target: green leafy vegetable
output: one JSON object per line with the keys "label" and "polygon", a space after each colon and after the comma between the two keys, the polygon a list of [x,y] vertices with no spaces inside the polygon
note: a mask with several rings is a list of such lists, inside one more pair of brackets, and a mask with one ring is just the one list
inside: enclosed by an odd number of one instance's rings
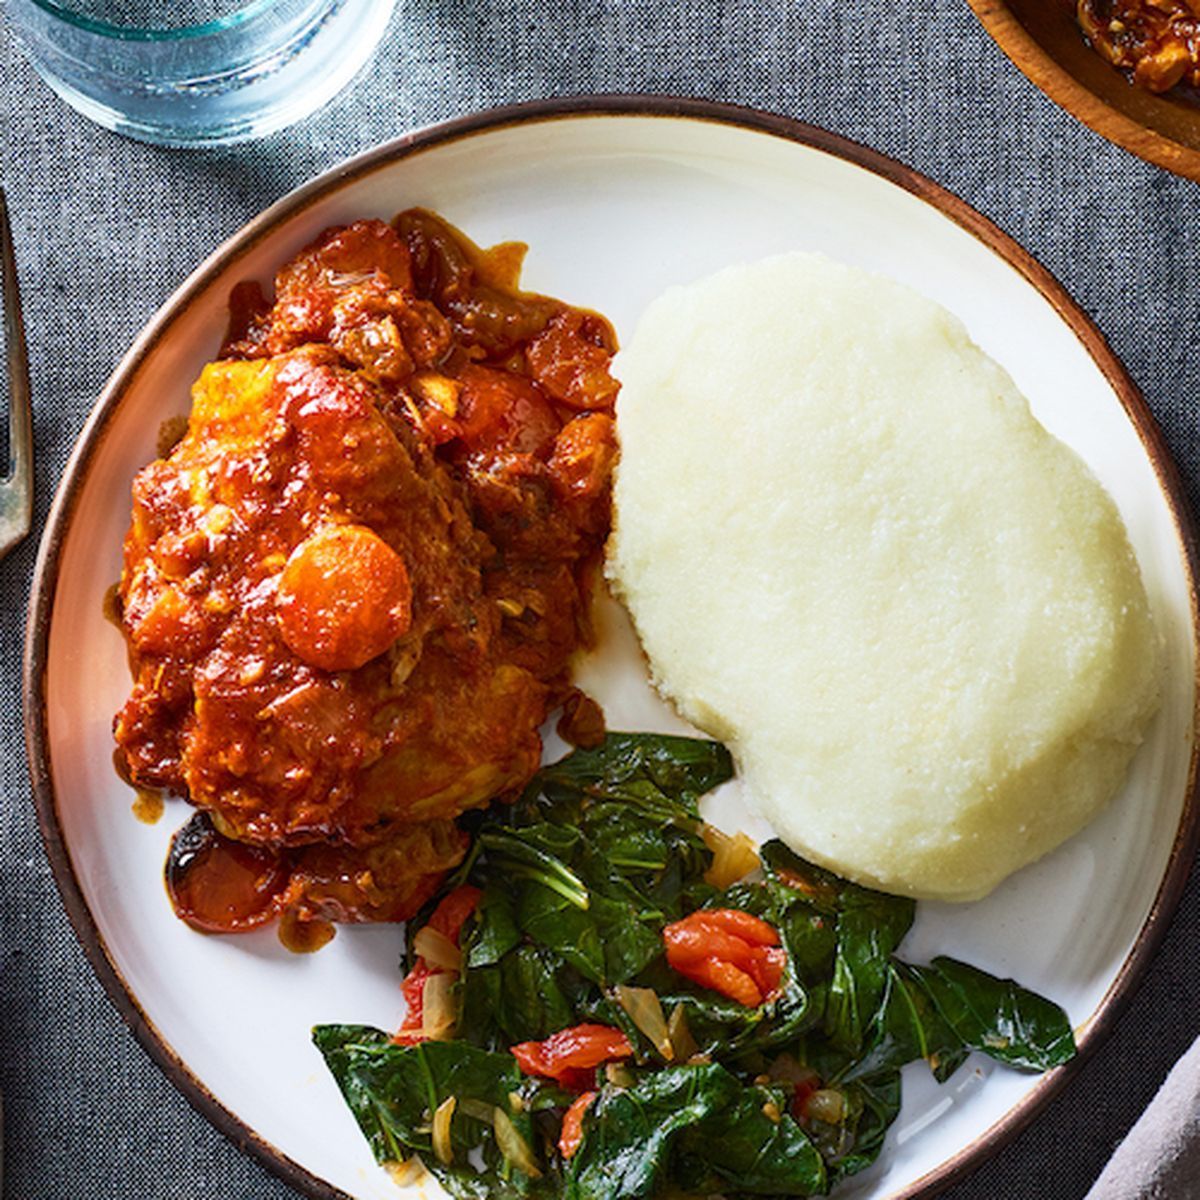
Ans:
{"label": "green leafy vegetable", "polygon": [[888,964],[885,990],[870,1031],[869,1048],[842,1077],[849,1079],[869,1077],[881,1071],[896,1069],[911,1061],[924,1059],[939,1082],[944,1082],[962,1062],[967,1052],[964,1042],[942,1018],[912,968],[894,960]]}
{"label": "green leafy vegetable", "polygon": [[[670,1067],[641,1074],[629,1088],[604,1088],[587,1114],[583,1144],[569,1165],[564,1182],[565,1200],[631,1200],[655,1195],[667,1181],[675,1177],[687,1191],[705,1194],[735,1188],[738,1192],[776,1196],[810,1196],[825,1191],[825,1167],[818,1152],[796,1122],[778,1107],[787,1102],[781,1090],[742,1084],[731,1072],[715,1063]],[[763,1110],[774,1104],[777,1120]]]}
{"label": "green leafy vegetable", "polygon": [[[1045,1070],[1075,1053],[1069,1022],[1057,1005],[1017,985],[946,957],[918,967],[896,957],[914,916],[913,902],[854,885],[798,857],[778,840],[761,847],[762,875],[720,890],[705,879],[713,858],[702,836],[699,798],[733,774],[728,751],[715,742],[644,734],[617,734],[543,769],[518,800],[475,818],[472,852],[445,890],[467,882],[480,890],[479,902],[459,937],[464,966],[455,986],[458,1014],[455,1040],[399,1046],[379,1031],[352,1026],[319,1026],[313,1036],[379,1161],[419,1156],[453,1196],[469,1199],[645,1200],[669,1194],[781,1197],[817,1195],[873,1163],[900,1108],[900,1067],[919,1059],[944,1081],[974,1049],[1020,1069]],[[773,927],[786,954],[782,973],[762,1004],[752,1008],[686,979],[665,960],[663,929],[701,908],[741,910]],[[586,1023],[621,1029],[633,1050],[633,1060],[575,1077],[596,1092],[581,1118],[579,1147],[568,1157],[558,1147],[564,1112],[578,1094],[522,1073],[509,1049]],[[617,984],[654,990],[664,1013],[686,1021],[689,1061],[667,1061],[616,1000]],[[434,1151],[433,1115],[451,1109],[448,1163]],[[409,928],[409,966],[415,962],[411,939],[437,900]]]}
{"label": "green leafy vegetable", "polygon": [[715,1063],[705,1066],[669,1068],[648,1073],[629,1088],[605,1088],[586,1117],[583,1143],[571,1162],[565,1180],[564,1200],[623,1200],[654,1195],[669,1178],[670,1161],[682,1134],[734,1103],[740,1088],[736,1078]]}
{"label": "green leafy vegetable", "polygon": [[1024,988],[1011,979],[998,979],[976,968],[947,957],[939,957],[927,968],[909,968],[926,990],[940,1014],[966,1047],[978,1050],[1010,1066],[1032,1070],[1045,1070],[1068,1061],[1075,1053],[1074,1035],[1064,1012],[1056,1004]]}
{"label": "green leafy vegetable", "polygon": [[[396,1046],[383,1032],[359,1026],[325,1025],[314,1030],[314,1039],[379,1162],[402,1162],[415,1152],[452,1195],[480,1200],[529,1196],[537,1191],[538,1182],[509,1164],[497,1145],[490,1116],[493,1108],[501,1105],[527,1143],[536,1144],[531,1109],[536,1093],[511,1056],[485,1052],[458,1042],[428,1042],[408,1047]],[[457,1102],[451,1125],[452,1162],[443,1164],[433,1152],[431,1126],[433,1114],[442,1102],[452,1096]],[[515,1110],[511,1097],[529,1095]],[[484,1167],[478,1170],[471,1156],[478,1155]]]}
{"label": "green leafy vegetable", "polygon": [[[686,1134],[682,1146],[681,1178],[690,1180],[704,1193],[733,1192],[772,1196],[809,1196],[826,1191],[826,1168],[821,1154],[807,1134],[787,1110],[789,1090],[756,1085],[740,1088],[734,1101]],[[705,1168],[707,1178],[698,1175]]]}
{"label": "green leafy vegetable", "polygon": [[910,900],[861,888],[801,859],[778,840],[765,844],[762,854],[765,872],[787,908],[801,907],[810,922],[815,917],[834,921],[834,956],[824,1024],[832,1043],[850,1052],[860,1051],[868,1025],[880,1004],[887,983],[889,960],[912,924],[916,905]]}

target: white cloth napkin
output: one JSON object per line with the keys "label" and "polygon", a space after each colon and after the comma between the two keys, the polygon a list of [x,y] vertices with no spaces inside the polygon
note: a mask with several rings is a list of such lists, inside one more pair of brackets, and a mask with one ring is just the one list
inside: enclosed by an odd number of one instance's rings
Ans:
{"label": "white cloth napkin", "polygon": [[1108,1165],[1087,1195],[1086,1200],[1200,1200],[1200,1043],[1199,1039],[1175,1066],[1150,1105],[1115,1152]]}

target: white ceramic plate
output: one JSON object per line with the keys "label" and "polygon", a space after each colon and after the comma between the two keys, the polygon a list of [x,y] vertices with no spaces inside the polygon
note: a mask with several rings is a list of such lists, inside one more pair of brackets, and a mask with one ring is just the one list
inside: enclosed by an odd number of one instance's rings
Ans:
{"label": "white ceramic plate", "polygon": [[[188,383],[219,347],[229,287],[246,277],[269,281],[274,269],[327,225],[423,204],[442,213],[482,245],[515,238],[529,243],[525,285],[603,311],[627,337],[645,303],[665,288],[729,264],[789,249],[813,249],[893,276],[945,304],[1013,375],[1046,425],[1078,450],[1113,494],[1128,525],[1168,650],[1165,702],[1122,795],[1090,829],[977,905],[923,905],[904,954],[914,961],[949,952],[1049,994],[1066,1007],[1085,1047],[1094,1042],[1153,948],[1181,889],[1194,843],[1195,586],[1191,548],[1174,473],[1143,402],[1094,329],[1053,280],[994,227],[920,176],[820,131],[752,113],[681,102],[609,99],[537,106],[462,121],[399,140],[329,173],[273,207],[204,263],[150,325],[112,379],[68,467],[43,544],[31,614],[26,683],[30,758],[44,834],[68,911],[101,979],[147,1049],[200,1109],[297,1187],[315,1197],[396,1200],[396,1186],[377,1168],[309,1039],[309,1026],[326,1020],[395,1027],[401,1018],[397,927],[343,928],[329,947],[307,958],[287,953],[270,930],[239,937],[199,936],[173,917],[160,876],[170,835],[190,811],[178,801],[151,827],[130,815],[132,793],[113,773],[110,722],[130,686],[122,639],[101,613],[105,590],[117,578],[133,473],[153,456],[160,421],[188,409]],[[944,1088],[919,1068],[907,1069],[904,1107],[879,1165],[844,1188],[843,1197],[909,1197],[940,1187],[1016,1130],[1070,1071],[1038,1079],[972,1059]],[[582,667],[585,684],[603,701],[611,728],[677,728],[680,722],[653,697],[622,615],[609,609],[601,649]],[[724,823],[744,824],[734,786],[717,803]]]}

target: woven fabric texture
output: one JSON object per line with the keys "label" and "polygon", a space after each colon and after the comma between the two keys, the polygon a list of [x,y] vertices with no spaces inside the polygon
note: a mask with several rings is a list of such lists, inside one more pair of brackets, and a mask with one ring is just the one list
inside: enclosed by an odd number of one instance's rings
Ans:
{"label": "woven fabric texture", "polygon": [[[335,102],[297,127],[248,146],[201,152],[160,149],[115,138],[61,105],[0,33],[0,179],[8,192],[19,253],[34,378],[38,519],[43,520],[70,448],[107,376],[144,322],[207,252],[277,197],[350,154],[421,125],[503,103],[593,92],[667,92],[755,106],[821,125],[895,157],[946,186],[1001,225],[1055,274],[1100,327],[1143,390],[1195,499],[1200,484],[1200,445],[1195,435],[1200,336],[1200,187],[1144,164],[1094,135],[1048,101],[993,45],[962,0],[906,0],[870,5],[842,0],[559,0],[402,0],[387,37],[369,66]],[[68,925],[37,832],[25,766],[19,688],[24,612],[36,547],[33,539],[0,566],[0,1089],[4,1104],[4,1196],[19,1200],[290,1200],[295,1194],[196,1115],[142,1051],[102,993]],[[1147,976],[1109,1039],[1029,1129],[946,1195],[951,1200],[1080,1200],[1200,1026],[1200,885],[1193,883]]]}

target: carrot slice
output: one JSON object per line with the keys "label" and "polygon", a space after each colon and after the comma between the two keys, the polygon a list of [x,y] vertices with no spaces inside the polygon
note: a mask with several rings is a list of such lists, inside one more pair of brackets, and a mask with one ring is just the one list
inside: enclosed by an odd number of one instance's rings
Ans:
{"label": "carrot slice", "polygon": [[275,601],[281,635],[289,648],[308,664],[333,672],[358,668],[379,655],[408,630],[411,624],[412,589],[407,568],[399,555],[373,531],[360,525],[333,525],[317,531],[293,549],[281,577]]}

